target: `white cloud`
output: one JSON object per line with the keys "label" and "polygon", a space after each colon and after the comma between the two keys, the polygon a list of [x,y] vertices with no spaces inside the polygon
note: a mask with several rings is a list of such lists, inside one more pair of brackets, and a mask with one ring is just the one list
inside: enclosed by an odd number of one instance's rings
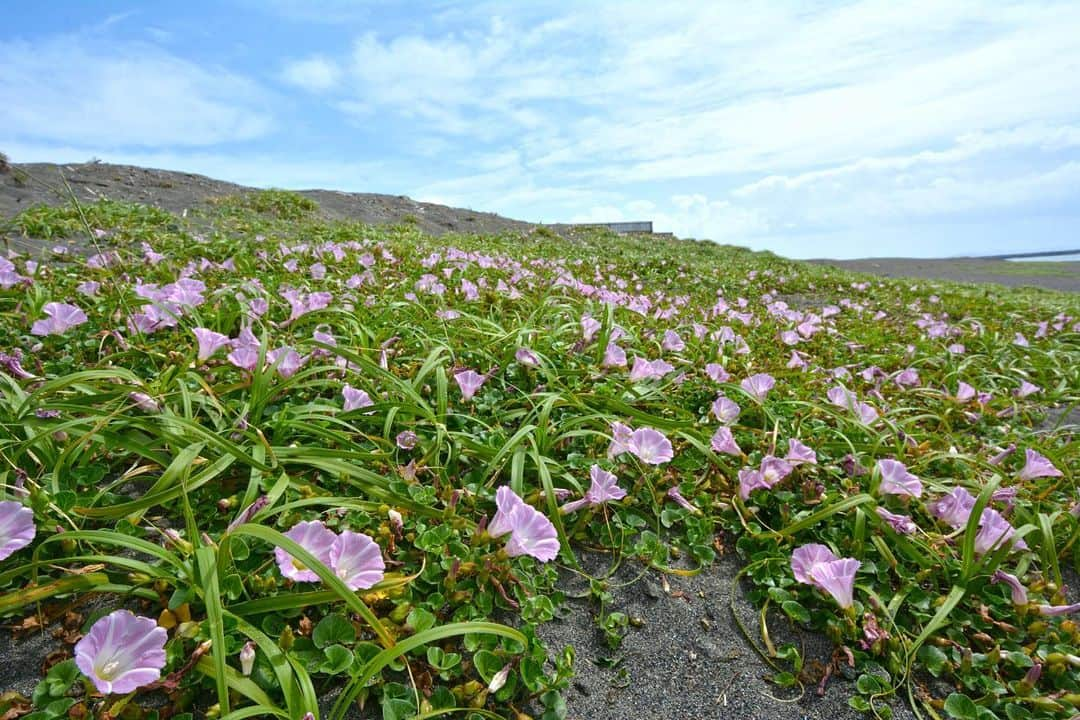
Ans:
{"label": "white cloud", "polygon": [[341,70],[333,61],[321,56],[313,56],[302,60],[292,61],[285,64],[282,73],[282,79],[288,83],[309,91],[317,92],[327,90],[337,85],[341,77]]}
{"label": "white cloud", "polygon": [[18,41],[0,42],[0,128],[17,139],[93,145],[99,148],[134,146],[200,146],[259,138],[269,132],[273,123],[265,108],[266,98],[254,83],[219,68],[205,68],[145,44],[95,43],[71,34],[32,44]]}

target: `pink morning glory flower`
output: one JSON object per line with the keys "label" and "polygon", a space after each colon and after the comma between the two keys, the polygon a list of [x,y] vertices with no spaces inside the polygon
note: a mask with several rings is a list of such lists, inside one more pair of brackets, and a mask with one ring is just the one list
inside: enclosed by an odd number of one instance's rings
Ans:
{"label": "pink morning glory flower", "polygon": [[744,390],[759,401],[763,401],[768,393],[775,385],[775,378],[767,373],[758,373],[743,380],[740,385]]}
{"label": "pink morning glory flower", "polygon": [[740,496],[744,501],[749,499],[752,492],[757,489],[767,489],[771,486],[765,481],[763,474],[757,469],[751,468],[744,468],[739,471],[738,475]]}
{"label": "pink morning glory flower", "polygon": [[970,384],[960,381],[958,384],[958,388],[954,400],[960,403],[966,403],[976,398],[976,391]]}
{"label": "pink morning glory flower", "polygon": [[733,424],[737,419],[741,411],[741,409],[739,405],[725,396],[719,395],[712,404],[711,411],[721,424],[729,425]]}
{"label": "pink morning glory flower", "polygon": [[410,450],[417,446],[418,441],[418,437],[415,432],[407,430],[401,432],[396,436],[395,441],[396,445],[401,449],[406,450]]}
{"label": "pink morning glory flower", "polygon": [[676,352],[682,352],[685,348],[685,343],[678,334],[678,333],[672,330],[666,330],[661,345],[664,350]]}
{"label": "pink morning glory flower", "polygon": [[901,387],[911,387],[918,386],[920,383],[918,372],[912,368],[907,368],[899,373],[895,378],[897,385]]}
{"label": "pink morning glory flower", "polygon": [[[337,538],[336,534],[319,521],[304,521],[296,524],[284,535],[297,543],[327,567],[331,567],[330,552]],[[300,563],[281,547],[275,547],[275,557],[282,575],[297,582],[318,582],[319,578],[317,574]]]}
{"label": "pink morning glory flower", "polygon": [[910,517],[903,515],[893,513],[881,507],[876,507],[875,511],[883,520],[891,526],[893,530],[900,534],[906,535],[915,532],[917,526]]}
{"label": "pink morning glory flower", "polygon": [[[980,555],[1008,544],[1015,534],[1015,530],[1007,520],[997,511],[991,508],[985,508],[980,518],[980,527],[975,539],[975,552]],[[1026,544],[1022,539],[1014,542],[1013,549],[1019,550],[1028,549]]]}
{"label": "pink morning glory flower", "polygon": [[789,448],[785,460],[793,466],[803,464],[817,464],[816,452],[797,439],[791,438],[789,441]]}
{"label": "pink morning glory flower", "polygon": [[797,351],[793,350],[786,367],[790,369],[804,369],[808,367],[805,356]]}
{"label": "pink morning glory flower", "polygon": [[1028,602],[1028,595],[1025,587],[1015,575],[1010,574],[998,569],[993,574],[990,581],[994,584],[1001,582],[1008,584],[1010,588],[1012,602],[1016,605],[1026,605]]}
{"label": "pink morning glory flower", "polygon": [[1040,615],[1053,617],[1066,615],[1076,612],[1080,612],[1080,602],[1068,605],[1048,605],[1044,604],[1037,607],[1037,610]]}
{"label": "pink morning glory flower", "polygon": [[347,384],[342,388],[342,393],[344,401],[343,410],[346,412],[372,406],[374,404],[367,392],[359,389],[354,388]]}
{"label": "pink morning glory flower", "polygon": [[55,302],[50,302],[45,304],[42,310],[47,317],[33,323],[30,333],[36,336],[61,335],[71,329],[88,321],[88,317],[82,309],[72,304]]}
{"label": "pink morning glory flower", "polygon": [[681,507],[695,514],[701,515],[701,511],[684,497],[677,487],[672,487],[666,492],[666,496]]}
{"label": "pink morning glory flower", "polygon": [[831,404],[843,408],[852,408],[857,400],[854,393],[841,386],[835,386],[827,391],[826,395]]}
{"label": "pink morning glory flower", "polygon": [[145,412],[152,413],[157,413],[161,411],[161,407],[158,402],[153,399],[150,395],[140,392],[130,392],[127,398],[137,407]]}
{"label": "pink morning glory flower", "polygon": [[344,530],[337,536],[329,550],[329,564],[335,573],[350,590],[368,589],[383,579],[385,566],[380,547],[372,538],[365,534]]}
{"label": "pink morning glory flower", "polygon": [[1025,450],[1026,461],[1024,466],[1019,475],[1020,479],[1027,481],[1042,477],[1060,477],[1064,474],[1054,466],[1049,459],[1034,450],[1030,449]]}
{"label": "pink morning glory flower", "polygon": [[963,487],[956,487],[948,494],[928,504],[927,509],[930,514],[953,528],[963,527],[967,522],[975,503],[975,497]]}
{"label": "pink morning glory flower", "polygon": [[652,428],[639,428],[632,433],[627,446],[630,452],[645,464],[658,465],[668,462],[673,458],[673,451],[671,442],[660,432]]}
{"label": "pink morning glory flower", "polygon": [[830,594],[841,608],[851,608],[853,603],[854,576],[861,564],[858,560],[848,558],[838,559],[827,546],[819,544],[808,544],[795,549],[792,555],[791,565],[795,578],[798,582],[811,585]]}
{"label": "pink morning glory flower", "polygon": [[650,361],[640,357],[636,357],[629,374],[629,379],[634,382],[650,379],[661,379],[674,370],[673,366],[661,359]]}
{"label": "pink morning glory flower", "polygon": [[295,374],[304,363],[304,359],[292,347],[286,346],[275,349],[267,353],[266,360],[267,365],[271,367],[275,367],[278,374],[284,378],[288,378]]}
{"label": "pink morning glory flower", "polygon": [[581,327],[584,341],[587,342],[591,341],[598,331],[601,329],[602,325],[600,322],[588,315],[584,315],[581,319]]}
{"label": "pink morning glory flower", "polygon": [[463,370],[454,374],[454,378],[460,389],[463,399],[467,401],[471,400],[475,394],[485,382],[487,377],[472,370]]}
{"label": "pink morning glory flower", "polygon": [[1024,398],[1036,393],[1041,392],[1042,388],[1034,384],[1024,380],[1015,392],[1016,397],[1020,398]]}
{"label": "pink morning glory flower", "polygon": [[517,350],[515,354],[515,358],[520,365],[531,367],[536,367],[540,365],[540,358],[530,349],[523,347]]}
{"label": "pink morning glory flower", "polygon": [[612,422],[611,427],[612,439],[607,454],[610,459],[613,459],[622,453],[629,452],[629,445],[633,430],[628,426],[619,422]]}
{"label": "pink morning glory flower", "polygon": [[542,562],[552,561],[558,554],[560,546],[555,527],[548,518],[531,506],[527,504],[507,486],[501,486],[496,492],[497,511],[486,531],[494,538],[510,533],[510,537],[505,547],[507,554],[511,557],[529,555]]}
{"label": "pink morning glory flower", "polygon": [[708,363],[705,367],[706,374],[715,382],[720,383],[727,382],[731,378],[730,374],[726,371],[722,365],[715,363]]}
{"label": "pink morning glory flower", "polygon": [[192,331],[198,341],[198,349],[197,362],[204,362],[214,355],[218,350],[230,344],[230,339],[224,334],[202,327],[196,327]]}
{"label": "pink morning glory flower", "polygon": [[625,350],[615,343],[611,341],[605,349],[605,354],[602,361],[602,366],[607,367],[625,367],[627,364],[627,358]]}
{"label": "pink morning glory flower", "polygon": [[76,291],[87,297],[95,297],[100,288],[100,282],[89,280],[81,283],[76,287]]}
{"label": "pink morning glory flower", "polygon": [[86,635],[74,647],[76,665],[93,683],[97,690],[104,694],[126,694],[158,680],[166,663],[165,645],[168,633],[152,619],[135,615],[127,610],[117,610],[97,620]]}
{"label": "pink morning glory flower", "polygon": [[759,470],[768,487],[771,487],[780,482],[790,474],[793,470],[793,466],[783,459],[771,455],[767,455],[762,458]]}
{"label": "pink morning glory flower", "polygon": [[855,408],[855,412],[861,423],[865,425],[871,425],[878,419],[879,415],[876,409],[867,403],[859,402]]}
{"label": "pink morning glory flower", "polygon": [[34,521],[34,514],[32,510],[17,501],[0,501],[0,560],[4,560],[17,551],[30,544],[36,535],[36,527]]}
{"label": "pink morning glory flower", "polygon": [[726,426],[720,426],[711,438],[711,447],[716,452],[729,454],[735,456],[741,456],[742,452],[735,440],[732,432],[730,428]]}
{"label": "pink morning glory flower", "polygon": [[898,461],[890,459],[877,460],[877,468],[881,476],[881,481],[879,487],[880,492],[885,494],[920,497],[922,493],[922,484],[919,478],[909,472],[904,464]]}
{"label": "pink morning glory flower", "polygon": [[590,470],[590,487],[581,499],[566,504],[560,508],[560,512],[567,513],[573,512],[584,506],[596,506],[612,500],[619,500],[626,496],[626,491],[617,485],[617,477],[612,473],[606,471],[594,464]]}

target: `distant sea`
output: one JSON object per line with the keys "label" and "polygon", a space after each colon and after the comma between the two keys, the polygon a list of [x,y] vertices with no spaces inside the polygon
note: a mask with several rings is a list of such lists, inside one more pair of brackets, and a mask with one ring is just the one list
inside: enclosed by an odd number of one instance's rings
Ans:
{"label": "distant sea", "polygon": [[1074,254],[1043,257],[1021,258],[1010,258],[1009,261],[1018,262],[1075,262],[1080,261],[1080,253],[1074,253]]}

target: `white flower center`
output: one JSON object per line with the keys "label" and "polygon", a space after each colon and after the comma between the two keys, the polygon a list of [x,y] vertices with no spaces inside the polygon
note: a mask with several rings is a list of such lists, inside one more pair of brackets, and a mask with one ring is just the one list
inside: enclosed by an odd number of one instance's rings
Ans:
{"label": "white flower center", "polygon": [[120,662],[113,658],[96,669],[98,677],[107,680],[112,680],[120,668]]}

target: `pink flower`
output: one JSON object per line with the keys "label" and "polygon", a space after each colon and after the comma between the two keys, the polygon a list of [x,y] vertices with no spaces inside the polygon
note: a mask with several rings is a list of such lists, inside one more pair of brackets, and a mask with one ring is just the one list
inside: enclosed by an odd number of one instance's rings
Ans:
{"label": "pink flower", "polygon": [[768,487],[772,487],[788,476],[793,470],[793,466],[783,459],[771,455],[767,455],[762,458],[759,470]]}
{"label": "pink flower", "polygon": [[558,554],[560,547],[556,529],[548,518],[531,506],[527,504],[507,486],[502,486],[496,492],[497,512],[488,526],[488,533],[493,537],[499,537],[510,532],[510,537],[505,547],[507,554],[511,557],[529,555],[542,562],[552,561]]}
{"label": "pink flower", "polygon": [[[337,538],[336,534],[319,521],[304,521],[296,524],[284,535],[297,543],[327,567],[331,567],[330,552]],[[283,576],[298,582],[318,582],[319,578],[317,574],[300,563],[281,547],[275,547],[276,561]]]}
{"label": "pink flower", "polygon": [[724,453],[736,456],[741,456],[742,452],[735,440],[732,432],[730,428],[725,426],[720,426],[711,438],[711,447],[715,452]]}
{"label": "pink flower", "polygon": [[612,500],[619,500],[626,496],[626,491],[618,486],[616,476],[594,464],[591,468],[590,473],[591,483],[583,498],[566,504],[561,508],[561,512],[566,513],[573,512],[586,505],[596,506]]}
{"label": "pink flower", "polygon": [[714,400],[711,408],[712,412],[721,423],[727,425],[733,424],[737,419],[741,411],[740,406],[725,396],[721,395]]}
{"label": "pink flower", "polygon": [[768,393],[775,386],[775,379],[771,375],[764,373],[760,373],[751,376],[743,380],[740,385],[745,391],[759,401],[763,401]]}
{"label": "pink flower", "polygon": [[666,330],[661,345],[662,349],[675,352],[682,352],[685,348],[685,343],[678,334],[678,333],[672,330]]}
{"label": "pink flower", "polygon": [[649,379],[661,379],[666,375],[675,370],[674,367],[662,359],[658,359],[654,361],[648,361],[640,357],[635,357],[634,363],[629,374],[629,379],[633,382]]}
{"label": "pink flower", "polygon": [[859,402],[855,408],[855,413],[862,424],[867,425],[871,425],[878,419],[879,415],[876,409],[868,404],[867,403]]}
{"label": "pink flower", "polygon": [[198,349],[197,362],[201,363],[204,362],[214,355],[218,350],[230,344],[230,339],[224,334],[202,327],[196,327],[192,331],[198,341]]}
{"label": "pink flower", "polygon": [[343,400],[344,398],[343,410],[347,412],[375,405],[367,392],[359,389],[354,388],[347,384],[342,389]]}
{"label": "pink flower", "polygon": [[849,409],[853,407],[857,399],[854,393],[841,386],[835,386],[827,391],[826,395],[831,404],[842,408]]}
{"label": "pink flower", "polygon": [[794,466],[801,464],[817,464],[816,452],[805,445],[797,439],[791,438],[789,441],[789,449],[785,459],[790,464]]}
{"label": "pink flower", "polygon": [[158,680],[166,663],[165,644],[168,638],[166,630],[150,618],[136,616],[128,610],[117,610],[97,620],[86,635],[74,646],[75,662],[80,671],[90,678],[97,690],[104,694],[126,694]]}
{"label": "pink flower", "polygon": [[19,502],[7,500],[0,502],[0,562],[32,542],[36,534],[33,511]]}
{"label": "pink flower", "polygon": [[1041,392],[1042,388],[1034,384],[1024,380],[1014,394],[1019,398],[1024,398],[1036,393]]}
{"label": "pink flower", "polygon": [[1053,617],[1066,615],[1076,612],[1080,612],[1080,602],[1068,605],[1048,605],[1044,604],[1037,607],[1037,610],[1040,615]]}
{"label": "pink flower", "polygon": [[601,323],[590,316],[586,314],[581,319],[581,325],[584,342],[590,342],[601,328],[602,327]]}
{"label": "pink flower", "polygon": [[920,479],[908,472],[906,466],[901,462],[890,459],[877,460],[877,468],[881,476],[881,481],[879,487],[880,493],[916,497],[920,497],[922,493],[922,485]]}
{"label": "pink flower", "polygon": [[991,583],[996,584],[1000,582],[1004,582],[1010,586],[1011,596],[1013,604],[1018,605],[1026,605],[1028,602],[1028,595],[1025,587],[1016,576],[1005,572],[999,569],[995,571],[991,577]]}
{"label": "pink flower", "polygon": [[372,587],[383,579],[385,566],[380,547],[372,538],[365,534],[344,530],[333,542],[329,551],[329,565],[349,589],[354,591]]}
{"label": "pink flower", "polygon": [[523,347],[517,350],[515,354],[515,358],[519,364],[529,367],[535,367],[540,365],[540,358],[530,349]]}
{"label": "pink flower", "polygon": [[266,360],[267,365],[271,367],[275,367],[279,375],[284,378],[288,378],[295,374],[303,364],[304,360],[294,349],[288,346],[283,346],[267,353]]}
{"label": "pink flower", "polygon": [[37,336],[62,335],[70,329],[87,322],[88,318],[83,310],[73,304],[54,302],[45,303],[42,311],[49,319],[42,319],[33,323],[30,333]]}
{"label": "pink flower", "polygon": [[950,493],[927,505],[927,509],[930,514],[953,528],[963,527],[967,522],[975,503],[975,499],[964,487],[956,487]]}
{"label": "pink flower", "polygon": [[147,413],[157,413],[161,411],[161,406],[148,394],[140,392],[130,392],[127,398],[137,407]]}
{"label": "pink flower", "polygon": [[893,530],[900,534],[906,535],[915,532],[917,526],[910,517],[892,513],[881,507],[876,507],[875,510],[878,515],[891,526]]}
{"label": "pink flower", "polygon": [[852,558],[838,559],[827,546],[819,544],[808,544],[795,549],[792,556],[791,565],[796,581],[811,585],[830,594],[842,609],[852,607],[853,603],[854,575],[862,563]]}
{"label": "pink flower", "polygon": [[418,442],[418,437],[415,432],[407,430],[401,432],[396,436],[395,441],[396,445],[401,449],[408,450],[414,449]]}
{"label": "pink flower", "polygon": [[770,486],[765,480],[762,474],[759,470],[751,468],[744,468],[739,471],[738,475],[740,496],[744,501],[749,499],[752,492],[757,489],[768,489]]}
{"label": "pink flower", "polygon": [[1060,477],[1064,474],[1054,466],[1049,459],[1037,452],[1029,448],[1025,451],[1026,459],[1025,465],[1019,475],[1020,479],[1026,481],[1035,479],[1041,477]]}
{"label": "pink flower", "polygon": [[[980,517],[980,524],[979,531],[975,538],[975,552],[980,555],[1008,544],[1015,534],[1015,530],[999,512],[991,508],[985,508]],[[1013,549],[1018,550],[1028,549],[1026,543],[1021,539],[1014,542]]]}
{"label": "pink flower", "polygon": [[629,445],[633,430],[628,426],[619,422],[612,422],[611,427],[612,439],[607,452],[609,459],[613,459],[622,453],[629,452]]}
{"label": "pink flower", "polygon": [[918,372],[912,368],[907,368],[899,373],[895,378],[897,385],[901,387],[911,387],[918,386],[920,383]]}
{"label": "pink flower", "polygon": [[966,403],[976,398],[976,391],[970,384],[960,381],[958,384],[958,388],[954,400],[960,403]]}
{"label": "pink flower", "polygon": [[95,297],[100,288],[100,282],[89,280],[81,283],[76,287],[77,292],[87,297]]}
{"label": "pink flower", "polygon": [[646,464],[659,465],[670,461],[673,457],[673,450],[671,442],[660,432],[652,428],[639,428],[632,433],[627,444],[628,450]]}
{"label": "pink flower", "polygon": [[808,367],[805,356],[797,351],[793,350],[790,359],[787,364],[786,367],[790,369],[804,369]]}
{"label": "pink flower", "polygon": [[666,496],[672,500],[681,507],[695,514],[701,515],[701,511],[684,497],[679,490],[678,487],[672,487],[667,491]]}
{"label": "pink flower", "polygon": [[625,367],[627,364],[627,357],[624,349],[619,346],[615,343],[611,341],[606,348],[602,364],[603,367]]}
{"label": "pink flower", "polygon": [[460,389],[463,399],[467,401],[471,400],[475,394],[486,381],[487,377],[476,372],[470,369],[460,371],[454,374],[454,378]]}
{"label": "pink flower", "polygon": [[731,377],[729,373],[724,369],[722,365],[715,363],[708,363],[705,367],[705,372],[714,382],[721,383],[727,382]]}

